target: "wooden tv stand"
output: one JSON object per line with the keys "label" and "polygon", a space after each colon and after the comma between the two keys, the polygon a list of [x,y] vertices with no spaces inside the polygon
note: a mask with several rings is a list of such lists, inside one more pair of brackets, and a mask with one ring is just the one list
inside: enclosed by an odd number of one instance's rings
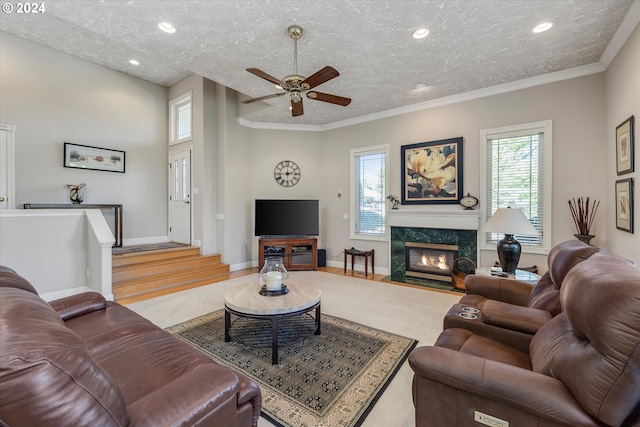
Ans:
{"label": "wooden tv stand", "polygon": [[259,240],[259,263],[258,268],[261,269],[264,264],[265,257],[275,256],[283,258],[286,269],[291,271],[300,270],[317,270],[317,240],[315,237],[303,238],[291,238],[283,237],[265,238],[261,237]]}

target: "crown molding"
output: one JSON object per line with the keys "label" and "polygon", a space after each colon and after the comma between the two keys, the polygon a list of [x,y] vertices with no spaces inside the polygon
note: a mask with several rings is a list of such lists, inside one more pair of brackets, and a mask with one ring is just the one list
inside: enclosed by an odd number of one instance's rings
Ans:
{"label": "crown molding", "polygon": [[609,66],[628,38],[640,22],[640,0],[634,0],[631,5],[628,11],[602,55],[599,62],[605,69]]}

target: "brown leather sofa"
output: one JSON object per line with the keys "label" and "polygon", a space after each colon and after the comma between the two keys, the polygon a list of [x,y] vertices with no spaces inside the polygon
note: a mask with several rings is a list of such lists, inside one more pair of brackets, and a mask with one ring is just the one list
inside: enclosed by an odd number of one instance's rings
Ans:
{"label": "brown leather sofa", "polygon": [[640,426],[640,269],[622,257],[600,250],[568,270],[562,282],[560,301],[563,311],[544,324],[535,334],[526,352],[463,329],[445,329],[433,346],[419,347],[410,354],[409,363],[414,371],[413,394],[417,426],[475,426],[482,425],[530,427],[575,426]]}
{"label": "brown leather sofa", "polygon": [[128,309],[114,302],[108,302],[98,293],[84,293],[48,303],[41,299],[28,281],[6,267],[0,267],[0,425],[13,427],[28,426],[151,426],[256,426],[261,407],[261,393],[256,383],[239,373],[218,364],[207,356]]}
{"label": "brown leather sofa", "polygon": [[[444,319],[444,329],[453,328],[462,328],[491,339],[497,340],[523,351],[527,351],[532,337],[542,325],[561,312],[560,297],[560,290],[565,277],[572,268],[598,252],[599,248],[575,240],[561,243],[552,248],[548,257],[548,270],[535,285],[493,276],[468,275],[465,280],[466,295],[450,309]],[[479,312],[470,316],[460,317],[466,307],[478,308]]]}

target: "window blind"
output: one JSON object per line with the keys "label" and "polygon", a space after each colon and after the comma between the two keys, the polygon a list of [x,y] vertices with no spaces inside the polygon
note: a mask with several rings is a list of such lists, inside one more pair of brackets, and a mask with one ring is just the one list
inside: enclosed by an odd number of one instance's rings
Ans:
{"label": "window blind", "polygon": [[354,154],[355,194],[355,233],[373,236],[384,236],[386,232],[385,211],[385,174],[386,154],[384,150],[368,151]]}
{"label": "window blind", "polygon": [[[487,139],[487,163],[487,198],[486,211],[487,219],[491,217],[496,209],[506,207],[521,208],[534,226],[539,232],[540,236],[516,236],[517,240],[524,245],[541,246],[543,242],[544,218],[544,132],[538,131],[518,134],[490,135]],[[502,237],[495,233],[486,233],[486,243],[496,242]]]}

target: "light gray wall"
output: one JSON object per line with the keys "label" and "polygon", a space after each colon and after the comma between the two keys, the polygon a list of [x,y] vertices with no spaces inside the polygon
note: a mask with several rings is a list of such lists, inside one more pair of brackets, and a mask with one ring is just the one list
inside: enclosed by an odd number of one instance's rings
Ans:
{"label": "light gray wall", "polygon": [[[354,246],[361,249],[374,248],[376,252],[376,266],[388,267],[388,247],[386,243],[349,240],[348,221],[342,219],[344,213],[348,212],[349,148],[389,143],[390,147],[389,193],[400,195],[401,164],[400,149],[402,145],[462,136],[464,140],[464,190],[480,198],[480,208],[484,207],[484,195],[479,194],[480,160],[480,131],[484,129],[553,119],[553,244],[573,238],[574,230],[567,202],[571,197],[586,196],[602,201],[606,204],[599,214],[593,232],[598,236],[592,243],[600,245],[606,237],[605,214],[608,189],[604,182],[605,170],[602,166],[605,134],[604,115],[604,74],[588,76],[436,108],[323,132],[320,146],[322,163],[335,165],[330,172],[324,171],[322,188],[326,210],[326,225],[323,229],[323,238],[328,244],[327,256],[339,261],[342,249]],[[520,265],[537,264],[546,269],[546,256],[524,253]],[[497,258],[495,251],[482,251],[481,265],[492,265]],[[412,205],[410,209],[437,210],[462,209],[451,205],[420,207]],[[341,199],[336,197],[338,189],[344,191]]]}
{"label": "light gray wall", "polygon": [[[0,123],[16,125],[16,207],[21,207],[23,203],[70,203],[66,184],[86,183],[84,203],[123,204],[123,231],[125,241],[154,236],[166,236],[167,219],[166,192],[167,90],[159,86],[53,50],[3,32],[0,37]],[[119,173],[63,168],[63,142],[121,150],[126,151],[126,173]]]}
{"label": "light gray wall", "polygon": [[[607,238],[606,247],[640,264],[640,144],[638,127],[640,127],[640,26],[637,26],[606,72],[606,133],[603,141],[606,145],[607,172],[605,183],[608,193],[608,206],[606,222],[607,228]],[[635,233],[633,234],[616,229],[616,224],[613,188],[616,180],[630,178],[634,179],[635,189],[634,193],[635,207],[634,223]],[[635,172],[618,176],[616,171],[615,134],[615,128],[632,115],[635,119]]]}

